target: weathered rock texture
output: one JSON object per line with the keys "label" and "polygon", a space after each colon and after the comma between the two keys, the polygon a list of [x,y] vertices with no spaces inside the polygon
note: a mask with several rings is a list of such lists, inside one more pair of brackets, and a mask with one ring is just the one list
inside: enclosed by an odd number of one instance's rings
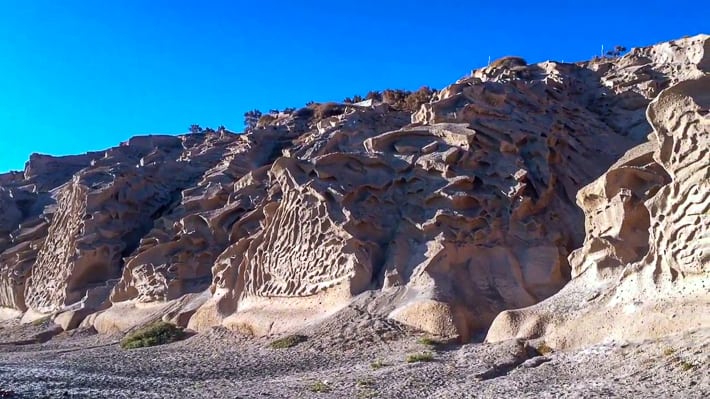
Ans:
{"label": "weathered rock texture", "polygon": [[[222,132],[180,136],[139,137],[111,150],[68,159],[34,156],[23,174],[0,174],[0,306],[26,312],[26,319],[50,313],[67,329],[82,321],[102,331],[125,330],[159,317],[200,330],[219,324],[257,334],[287,331],[332,315],[366,290],[384,294],[368,308],[429,332],[466,338],[485,329],[502,310],[532,305],[556,293],[570,278],[588,268],[600,271],[643,258],[649,245],[669,245],[644,239],[646,214],[638,205],[643,199],[610,193],[608,216],[587,221],[587,233],[600,235],[599,243],[585,240],[584,215],[574,203],[578,190],[596,180],[629,149],[645,141],[651,129],[644,116],[647,105],[663,88],[701,75],[707,67],[708,36],[700,36],[633,50],[624,57],[573,64],[497,62],[442,90],[413,114],[379,102],[341,105],[327,113],[303,110],[274,116],[250,133],[239,135]],[[661,162],[651,167],[648,154],[634,158],[613,181],[640,180],[637,197],[672,181],[672,172]],[[605,266],[591,266],[588,254],[605,247]],[[696,256],[679,248],[681,271],[688,274],[686,256]],[[584,200],[605,207],[606,196]],[[606,228],[621,222],[610,239]]]}
{"label": "weathered rock texture", "polygon": [[488,334],[489,342],[513,338],[541,338],[553,347],[576,347],[608,339],[639,339],[654,338],[685,329],[710,328],[710,73],[698,78],[679,83],[663,91],[649,106],[647,116],[655,131],[648,142],[632,149],[602,176],[579,192],[578,203],[585,210],[587,237],[583,247],[575,251],[570,258],[574,278],[564,290],[546,301],[525,309],[503,312],[494,322]]}

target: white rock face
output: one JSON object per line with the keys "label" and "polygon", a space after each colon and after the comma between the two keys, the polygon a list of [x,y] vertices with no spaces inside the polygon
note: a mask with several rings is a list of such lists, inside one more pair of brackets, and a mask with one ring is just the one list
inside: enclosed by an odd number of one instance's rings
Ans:
{"label": "white rock face", "polygon": [[[501,311],[533,305],[559,291],[573,277],[591,276],[600,281],[629,264],[647,261],[650,251],[675,251],[676,265],[657,259],[660,274],[700,275],[705,266],[690,266],[689,257],[698,256],[678,242],[654,236],[652,222],[669,223],[680,229],[674,236],[692,240],[700,233],[676,224],[677,218],[658,220],[686,189],[665,187],[685,177],[686,168],[673,169],[656,156],[655,146],[666,148],[664,155],[693,145],[694,136],[671,143],[663,137],[623,154],[643,142],[652,130],[645,117],[646,107],[665,87],[702,76],[707,70],[708,36],[698,36],[631,51],[627,56],[575,64],[499,62],[445,88],[413,115],[382,103],[343,105],[344,113],[316,120],[308,108],[283,115],[245,135],[221,132],[180,136],[142,136],[104,152],[69,158],[33,156],[23,174],[0,174],[0,306],[24,312],[27,320],[42,314],[58,314],[55,320],[69,329],[83,322],[103,332],[126,329],[160,318],[201,330],[219,324],[260,335],[293,330],[332,315],[366,290],[378,292],[368,311],[385,313],[395,320],[435,333],[466,339],[487,328]],[[662,190],[670,190],[664,202],[641,206]],[[674,117],[659,109],[649,121]],[[521,335],[511,327],[501,330],[499,337]],[[574,200],[589,214],[586,219]]]}

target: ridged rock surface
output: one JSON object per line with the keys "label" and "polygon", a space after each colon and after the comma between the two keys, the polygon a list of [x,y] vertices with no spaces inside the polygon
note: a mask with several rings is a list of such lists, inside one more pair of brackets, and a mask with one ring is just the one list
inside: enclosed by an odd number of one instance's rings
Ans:
{"label": "ridged rock surface", "polygon": [[[535,304],[559,291],[571,277],[591,268],[600,272],[643,258],[651,245],[669,247],[667,240],[644,241],[645,212],[636,205],[641,199],[609,194],[609,209],[597,220],[587,220],[587,233],[601,238],[585,240],[585,218],[575,202],[578,190],[596,180],[631,147],[644,142],[651,129],[644,116],[648,103],[669,85],[699,77],[707,67],[708,36],[698,36],[630,51],[625,57],[572,64],[549,62],[531,65],[496,63],[444,88],[412,115],[382,103],[343,106],[343,114],[318,119],[300,111],[280,115],[246,135],[223,132],[178,136],[138,137],[105,152],[70,158],[33,156],[23,174],[0,174],[0,306],[24,313],[27,320],[49,313],[66,329],[83,322],[101,331],[126,330],[160,317],[201,331],[218,324],[260,335],[293,330],[332,315],[367,290],[383,294],[368,310],[434,333],[465,338],[486,329],[501,311]],[[639,197],[673,179],[665,165],[647,166],[649,144],[612,181],[643,180]],[[606,259],[592,265],[585,254],[601,247]],[[604,232],[610,227],[630,245],[620,245]],[[606,197],[590,196],[585,201],[606,209]],[[688,272],[685,259],[670,269]],[[695,255],[679,247],[683,259]]]}
{"label": "ridged rock surface", "polygon": [[570,256],[574,278],[563,291],[541,303],[525,309],[502,312],[493,323],[487,339],[494,342],[511,338],[542,339],[549,346],[559,348],[579,347],[610,339],[650,339],[680,331],[710,327],[710,73],[696,79],[681,82],[662,92],[650,105],[646,114],[655,131],[648,142],[632,149],[600,178],[579,192],[578,201],[586,215],[587,237],[583,246]]}

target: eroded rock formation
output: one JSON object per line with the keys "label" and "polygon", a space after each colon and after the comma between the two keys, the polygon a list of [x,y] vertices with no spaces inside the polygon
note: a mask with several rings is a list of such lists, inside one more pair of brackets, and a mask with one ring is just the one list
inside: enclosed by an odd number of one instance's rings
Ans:
{"label": "eroded rock formation", "polygon": [[548,345],[560,348],[577,347],[609,339],[647,339],[689,329],[710,327],[710,73],[698,78],[681,82],[663,91],[649,106],[647,116],[655,131],[648,142],[633,148],[601,177],[578,193],[578,204],[585,210],[587,237],[583,247],[575,251],[570,258],[574,278],[564,290],[546,301],[525,309],[503,312],[494,322],[488,334],[488,341],[498,341],[514,337],[544,339]]}
{"label": "eroded rock formation", "polygon": [[[644,116],[648,103],[669,85],[699,77],[707,70],[708,36],[699,36],[630,51],[625,57],[578,63],[495,63],[445,88],[413,115],[384,103],[342,104],[334,116],[316,118],[307,110],[281,114],[247,134],[216,133],[139,137],[110,150],[72,158],[33,156],[23,174],[0,174],[0,307],[25,313],[26,319],[49,313],[66,329],[83,322],[101,331],[126,330],[159,317],[200,330],[219,324],[260,335],[291,330],[332,315],[368,289],[384,294],[369,310],[431,332],[468,339],[473,333],[485,330],[500,311],[532,305],[558,292],[572,276],[597,274],[601,280],[611,271],[644,259],[656,247],[678,252],[680,265],[668,267],[670,275],[698,271],[685,260],[696,253],[649,234],[650,223],[670,205],[639,206],[674,181],[674,172],[650,153],[656,144],[645,144],[618,160],[627,150],[645,141],[651,129]],[[659,143],[669,157],[680,145]],[[588,214],[587,221],[575,202],[575,197]]]}

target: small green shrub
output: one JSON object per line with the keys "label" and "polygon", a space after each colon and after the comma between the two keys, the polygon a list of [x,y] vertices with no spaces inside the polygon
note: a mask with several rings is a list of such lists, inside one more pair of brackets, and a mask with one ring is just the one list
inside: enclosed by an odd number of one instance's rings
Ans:
{"label": "small green shrub", "polygon": [[182,329],[170,323],[160,321],[129,334],[122,339],[120,343],[121,348],[126,349],[131,349],[161,345],[177,341],[185,337]]}
{"label": "small green shrub", "polygon": [[308,337],[301,335],[290,335],[285,337],[278,339],[270,343],[270,347],[274,349],[281,349],[290,348],[299,344],[306,341]]}
{"label": "small green shrub", "polygon": [[331,387],[326,383],[325,382],[317,381],[310,386],[309,389],[311,392],[320,393],[327,393],[331,391]]}
{"label": "small green shrub", "polygon": [[434,360],[434,355],[430,352],[421,352],[423,353],[411,354],[406,357],[406,362],[408,363],[423,362],[429,362]]}
{"label": "small green shrub", "polygon": [[365,387],[365,388],[374,386],[375,385],[375,381],[373,379],[367,378],[363,378],[365,379],[358,379],[356,383],[358,387]]}
{"label": "small green shrub", "polygon": [[676,351],[672,348],[666,348],[663,352],[664,355],[666,356],[670,356],[674,354],[675,352]]}
{"label": "small green shrub", "polygon": [[444,345],[444,342],[430,337],[422,337],[417,341],[418,343],[423,345],[432,347],[436,347]]}
{"label": "small green shrub", "polygon": [[679,364],[682,370],[685,371],[689,371],[695,368],[696,366],[695,364],[685,361],[680,361]]}
{"label": "small green shrub", "polygon": [[373,370],[377,370],[384,367],[389,366],[383,360],[379,359],[378,359],[374,361],[370,364],[370,365]]}

